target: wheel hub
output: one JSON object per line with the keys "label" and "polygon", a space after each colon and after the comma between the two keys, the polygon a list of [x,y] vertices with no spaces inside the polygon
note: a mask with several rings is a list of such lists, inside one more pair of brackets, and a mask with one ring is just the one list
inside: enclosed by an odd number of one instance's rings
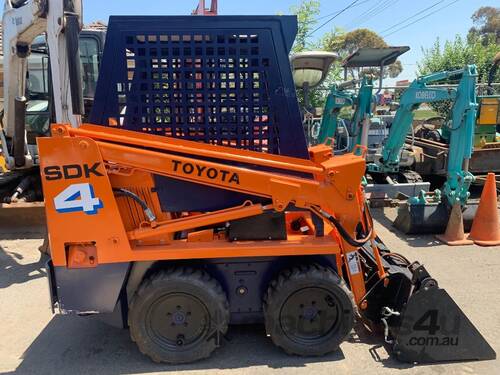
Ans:
{"label": "wheel hub", "polygon": [[186,293],[172,293],[161,297],[152,305],[149,311],[150,317],[148,327],[153,337],[164,345],[172,347],[188,347],[195,344],[204,337],[209,328],[209,315],[207,307],[199,300],[196,297]]}
{"label": "wheel hub", "polygon": [[186,317],[184,313],[180,311],[176,311],[172,316],[172,322],[177,325],[182,324],[186,321]]}
{"label": "wheel hub", "polygon": [[324,338],[338,326],[340,313],[338,304],[335,297],[327,290],[322,288],[312,287],[299,290],[289,296],[282,307],[280,315],[280,323],[285,334],[294,341],[302,343],[312,342],[315,340],[320,340]]}
{"label": "wheel hub", "polygon": [[307,320],[313,321],[318,315],[318,314],[320,311],[313,306],[309,306],[311,307],[305,307],[303,311],[303,317],[306,321]]}

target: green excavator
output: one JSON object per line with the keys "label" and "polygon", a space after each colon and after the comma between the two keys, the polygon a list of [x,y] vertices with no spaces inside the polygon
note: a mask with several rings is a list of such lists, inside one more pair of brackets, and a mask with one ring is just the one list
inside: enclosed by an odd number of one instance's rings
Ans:
{"label": "green excavator", "polygon": [[[416,78],[402,95],[399,107],[387,138],[382,148],[381,156],[373,163],[367,165],[368,173],[377,181],[386,180],[388,176],[395,179],[402,175],[406,170],[400,166],[400,156],[404,146],[407,135],[412,129],[415,111],[424,103],[428,103],[451,100],[453,104],[448,121],[443,130],[448,134],[449,142],[449,150],[447,164],[447,177],[442,189],[438,189],[430,193],[422,191],[417,195],[409,198],[407,204],[400,207],[395,223],[396,227],[406,233],[440,233],[444,232],[451,208],[456,202],[465,207],[470,194],[469,189],[475,177],[469,172],[469,163],[473,150],[474,132],[478,105],[477,100],[476,87],[478,74],[476,66],[470,65],[462,69],[435,73]],[[429,84],[454,77],[461,79],[457,88],[447,88],[429,87]]]}

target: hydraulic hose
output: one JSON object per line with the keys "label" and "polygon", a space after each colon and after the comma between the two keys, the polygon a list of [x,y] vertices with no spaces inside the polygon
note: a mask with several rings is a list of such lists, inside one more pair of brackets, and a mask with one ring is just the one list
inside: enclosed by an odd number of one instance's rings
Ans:
{"label": "hydraulic hose", "polygon": [[35,176],[29,175],[31,176],[24,177],[16,188],[15,192],[14,193],[11,197],[5,197],[4,199],[4,203],[10,204],[11,203],[17,202],[22,195],[26,193],[27,190],[31,187],[35,180]]}
{"label": "hydraulic hose", "polygon": [[25,149],[26,125],[27,98],[23,96],[15,98],[14,111],[15,125],[13,143],[13,154],[15,162],[15,167],[22,168],[26,163],[26,151]]}
{"label": "hydraulic hose", "polygon": [[411,263],[407,258],[402,255],[398,253],[388,253],[381,256],[384,258],[392,258],[396,259],[409,266]]}
{"label": "hydraulic hose", "polygon": [[84,115],[84,105],[82,83],[81,76],[82,78],[79,45],[79,37],[80,31],[79,16],[76,14],[69,14],[67,11],[64,18],[66,24],[65,28],[66,40],[66,46],[68,58],[67,65],[70,85],[70,89],[72,109],[72,113],[75,115]]}
{"label": "hydraulic hose", "polygon": [[128,190],[121,188],[113,188],[113,192],[117,195],[120,196],[124,196],[130,198],[140,205],[142,208],[147,218],[150,222],[152,222],[156,221],[156,217],[153,212],[147,205],[145,201],[141,199],[138,195]]}
{"label": "hydraulic hose", "polygon": [[337,219],[332,215],[325,211],[320,208],[314,208],[314,210],[334,225],[343,239],[350,245],[354,247],[361,247],[367,242],[371,239],[373,231],[373,222],[370,215],[367,214],[368,210],[365,203],[365,210],[363,219],[365,222],[367,228],[369,228],[369,231],[364,238],[359,239],[355,239],[349,235],[347,231]]}

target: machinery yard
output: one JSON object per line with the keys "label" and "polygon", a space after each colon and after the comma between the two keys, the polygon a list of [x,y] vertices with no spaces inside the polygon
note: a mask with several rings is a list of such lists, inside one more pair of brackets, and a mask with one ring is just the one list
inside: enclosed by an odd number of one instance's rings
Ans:
{"label": "machinery yard", "polygon": [[[4,374],[81,374],[98,373],[103,375],[172,373],[191,374],[223,374],[227,373],[250,374],[278,373],[289,374],[307,373],[322,374],[397,374],[401,373],[416,374],[497,374],[500,370],[500,360],[427,365],[410,365],[390,359],[386,349],[380,346],[380,338],[367,336],[362,327],[356,327],[341,347],[341,351],[319,358],[305,358],[287,355],[272,345],[271,340],[266,337],[262,326],[241,326],[229,328],[228,343],[216,351],[213,357],[197,363],[177,366],[157,365],[142,355],[128,338],[127,332],[84,317],[53,316],[47,301],[48,290],[43,262],[36,248],[42,244],[41,234],[19,235],[14,239],[2,234],[0,239],[0,315],[5,318],[0,330],[0,372]],[[403,237],[391,230],[385,215],[391,218],[395,215],[394,209],[385,209],[385,214],[377,208],[374,213],[377,231],[387,245],[408,257],[421,260],[448,291],[496,351],[500,351],[500,304],[496,303],[498,290],[491,285],[500,285],[500,247],[485,248],[476,246],[450,247],[441,245],[431,236]]]}
{"label": "machinery yard", "polygon": [[101,2],[97,0],[4,0],[0,39],[0,374],[270,374],[500,374],[500,124],[500,8],[485,0],[476,6],[462,0],[427,0],[402,4],[397,0],[292,0],[243,2],[192,0],[188,2]]}

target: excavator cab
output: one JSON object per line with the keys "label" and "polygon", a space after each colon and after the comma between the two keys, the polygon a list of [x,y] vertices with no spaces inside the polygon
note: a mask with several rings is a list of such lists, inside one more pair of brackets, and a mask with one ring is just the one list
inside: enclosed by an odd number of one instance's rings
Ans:
{"label": "excavator cab", "polygon": [[[386,137],[388,130],[388,126],[391,122],[391,115],[385,117],[373,115],[377,106],[382,104],[380,98],[382,94],[384,76],[387,74],[387,66],[395,63],[399,57],[411,49],[407,46],[389,46],[391,47],[369,48],[360,48],[349,56],[343,63],[345,78],[346,80],[349,70],[353,76],[357,70],[358,77],[363,69],[363,80],[360,76],[361,84],[357,97],[357,101],[349,130],[351,135],[350,144],[351,144],[350,151],[357,143],[368,147],[367,160],[373,160],[376,152],[382,142]],[[378,79],[378,87],[376,92],[373,83],[374,77]]]}
{"label": "excavator cab", "polygon": [[[92,105],[105,36],[105,30],[91,27],[82,30],[80,13],[81,1],[66,2],[55,0],[43,1],[6,1],[3,16],[3,48],[10,53],[2,55],[2,65],[5,75],[3,91],[4,103],[0,133],[0,146],[2,157],[6,167],[0,176],[0,203],[8,204],[22,202],[40,202],[43,198],[39,173],[39,162],[36,138],[50,135],[50,123],[71,119],[75,127],[80,118],[86,119],[85,113],[89,113]],[[0,217],[17,216],[11,211],[0,210]],[[14,227],[18,220],[8,220]]]}
{"label": "excavator cab", "polygon": [[[34,145],[38,136],[46,136],[50,134],[50,123],[54,123],[54,117],[51,108],[52,101],[49,82],[52,82],[51,73],[49,68],[50,60],[46,39],[44,35],[39,35],[31,47],[31,53],[28,60],[27,96],[26,125],[27,137],[32,140],[27,143]],[[101,30],[84,29],[80,32],[79,45],[81,65],[83,94],[85,109],[85,113],[89,114],[93,103],[99,72],[99,66],[104,47],[105,31]]]}

